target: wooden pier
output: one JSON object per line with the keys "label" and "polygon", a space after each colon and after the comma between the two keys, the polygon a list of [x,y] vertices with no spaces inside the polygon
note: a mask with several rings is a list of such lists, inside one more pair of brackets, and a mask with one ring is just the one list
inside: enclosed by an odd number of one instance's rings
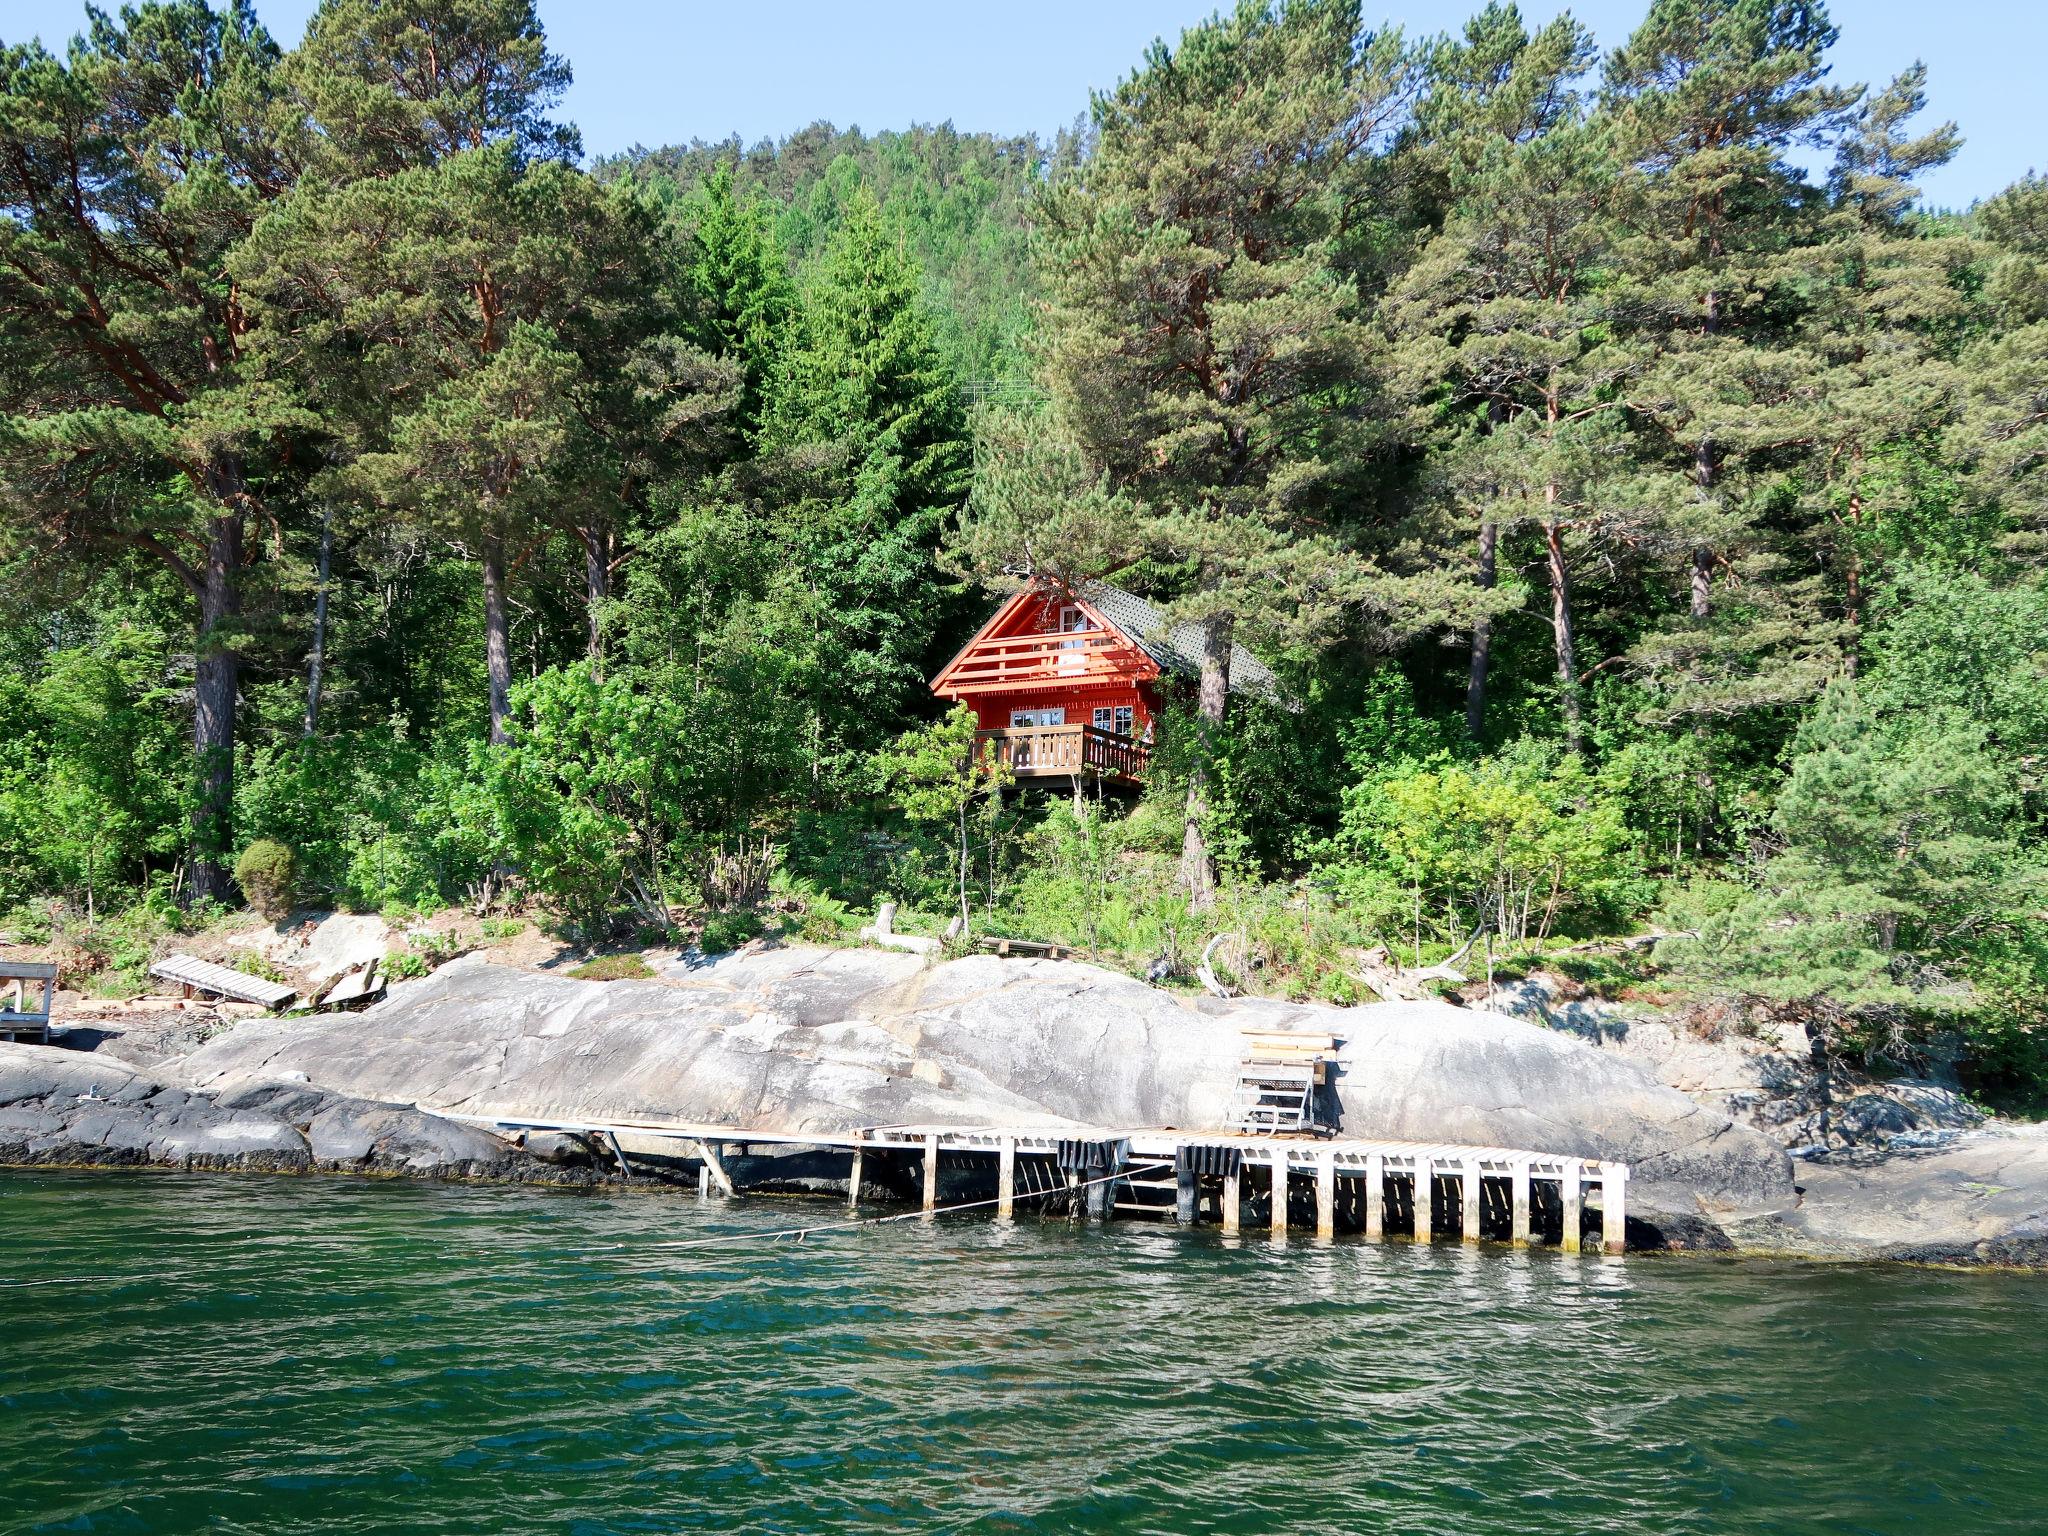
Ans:
{"label": "wooden pier", "polygon": [[[1391,1141],[1068,1127],[883,1126],[836,1133],[800,1133],[719,1125],[581,1121],[513,1114],[483,1115],[432,1111],[507,1133],[555,1132],[582,1137],[629,1167],[622,1141],[672,1143],[676,1157],[698,1162],[699,1197],[740,1194],[728,1161],[756,1147],[845,1154],[848,1204],[859,1207],[884,1158],[910,1183],[928,1216],[946,1209],[992,1208],[998,1220],[1011,1220],[1020,1201],[1069,1202],[1096,1219],[1122,1217],[1220,1225],[1225,1234],[1245,1231],[1248,1217],[1278,1237],[1299,1226],[1326,1240],[1345,1230],[1373,1240],[1405,1235],[1418,1242],[1499,1240],[1524,1247],[1549,1231],[1563,1252],[1580,1252],[1587,1213],[1598,1203],[1597,1248],[1614,1255],[1625,1251],[1627,1164],[1503,1148]],[[993,1195],[944,1208],[939,1203],[941,1170],[962,1174]]]}

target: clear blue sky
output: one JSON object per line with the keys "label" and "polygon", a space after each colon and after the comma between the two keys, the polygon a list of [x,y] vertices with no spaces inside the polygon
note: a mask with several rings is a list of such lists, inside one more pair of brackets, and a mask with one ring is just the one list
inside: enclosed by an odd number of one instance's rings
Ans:
{"label": "clear blue sky", "polygon": [[[1151,37],[1177,31],[1215,9],[1215,0],[1044,0],[1018,8],[958,0],[540,0],[552,43],[571,60],[577,79],[566,108],[593,153],[738,133],[746,140],[787,134],[817,119],[873,130],[949,119],[962,129],[1049,133],[1084,109],[1090,88],[1108,86],[1133,66]],[[1930,66],[1930,118],[1955,118],[1968,142],[1955,163],[1926,179],[1929,201],[1956,206],[1995,192],[2034,165],[2048,166],[2048,136],[2042,130],[2040,73],[2048,56],[2048,0],[1835,0],[1830,9],[1844,37],[1833,58],[1836,79],[1881,82],[1918,57]],[[39,35],[55,47],[80,27],[81,0],[0,0],[0,41]],[[1480,0],[1367,0],[1366,11],[1424,34],[1458,26]],[[1606,45],[1619,40],[1646,9],[1647,0],[1580,0],[1573,8]],[[257,0],[260,13],[282,42],[296,41],[315,0]],[[1548,0],[1522,0],[1525,15],[1544,19],[1561,7]]]}

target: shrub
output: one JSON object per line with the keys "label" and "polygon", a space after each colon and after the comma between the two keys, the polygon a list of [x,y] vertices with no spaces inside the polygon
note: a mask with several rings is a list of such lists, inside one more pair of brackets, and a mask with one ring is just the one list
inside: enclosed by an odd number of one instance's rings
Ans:
{"label": "shrub", "polygon": [[765,925],[761,916],[754,911],[740,910],[715,914],[706,919],[699,934],[698,947],[704,954],[722,954],[734,950],[762,933]]}
{"label": "shrub", "polygon": [[277,918],[289,911],[296,891],[295,858],[291,848],[275,840],[259,838],[245,849],[236,864],[235,879],[249,903],[266,917]]}
{"label": "shrub", "polygon": [[422,977],[428,973],[429,967],[425,958],[408,950],[389,951],[383,961],[382,970],[387,979],[395,981]]}

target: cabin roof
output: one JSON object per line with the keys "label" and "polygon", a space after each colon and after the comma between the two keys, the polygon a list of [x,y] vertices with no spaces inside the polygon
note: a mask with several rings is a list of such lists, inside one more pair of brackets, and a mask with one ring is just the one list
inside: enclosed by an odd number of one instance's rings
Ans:
{"label": "cabin roof", "polygon": [[[1203,653],[1202,626],[1191,621],[1169,626],[1162,612],[1147,600],[1104,582],[1089,582],[1075,594],[1120,633],[1152,658],[1165,671],[1189,678],[1199,678]],[[1277,701],[1280,695],[1279,681],[1271,669],[1240,643],[1232,642],[1229,691]]]}

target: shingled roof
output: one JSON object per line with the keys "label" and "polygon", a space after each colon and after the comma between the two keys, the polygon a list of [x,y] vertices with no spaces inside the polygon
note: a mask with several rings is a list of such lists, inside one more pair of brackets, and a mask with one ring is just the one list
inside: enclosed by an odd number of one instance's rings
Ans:
{"label": "shingled roof", "polygon": [[[1160,610],[1141,597],[1102,582],[1091,582],[1080,588],[1077,595],[1167,672],[1198,680],[1203,658],[1203,632],[1200,625],[1189,621],[1169,626]],[[1229,691],[1276,701],[1282,696],[1277,676],[1242,644],[1232,643]]]}

